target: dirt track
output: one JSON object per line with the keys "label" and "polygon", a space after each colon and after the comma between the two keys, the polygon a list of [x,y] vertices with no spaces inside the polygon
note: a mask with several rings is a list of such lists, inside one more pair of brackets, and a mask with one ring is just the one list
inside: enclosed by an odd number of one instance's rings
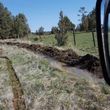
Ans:
{"label": "dirt track", "polygon": [[6,57],[0,57],[1,58],[5,59],[7,63],[7,68],[9,72],[9,76],[11,84],[14,97],[13,102],[13,104],[14,110],[26,110],[25,98],[24,100],[23,96],[24,94],[22,89],[21,84],[18,78],[14,69],[12,65],[12,62]]}
{"label": "dirt track", "polygon": [[20,48],[24,48],[33,52],[36,53],[36,52],[47,56],[55,59],[56,60],[57,60],[66,64],[69,66],[77,67],[78,68],[89,71],[90,72],[99,78],[100,78],[104,77],[102,75],[102,71],[99,59],[96,57],[92,55],[88,54],[84,56],[78,56],[72,49],[64,50],[60,50],[56,48],[45,46],[40,45],[36,44],[31,44],[31,45],[26,43],[12,42],[0,42],[0,44],[5,44],[13,46],[15,46],[15,45],[19,47]]}

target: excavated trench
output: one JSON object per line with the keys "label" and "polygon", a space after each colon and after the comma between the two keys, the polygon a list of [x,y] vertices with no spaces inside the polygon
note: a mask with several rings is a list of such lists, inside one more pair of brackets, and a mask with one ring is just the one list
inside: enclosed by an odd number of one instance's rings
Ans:
{"label": "excavated trench", "polygon": [[36,53],[36,52],[47,56],[52,58],[56,60],[64,63],[69,66],[75,67],[80,69],[89,71],[91,73],[99,78],[103,78],[101,66],[100,61],[97,57],[94,56],[89,54],[82,56],[77,55],[72,49],[64,50],[59,50],[59,49],[47,46],[45,46],[37,44],[29,44],[25,43],[13,42],[6,42],[2,41],[4,42],[0,42],[0,44],[5,44],[13,46],[18,46],[20,48],[24,48],[33,52]]}
{"label": "excavated trench", "polygon": [[1,58],[5,59],[7,63],[7,70],[8,68],[9,76],[10,80],[13,93],[14,99],[13,100],[13,104],[14,110],[26,110],[26,106],[24,96],[23,98],[24,95],[21,84],[18,77],[17,76],[15,71],[12,65],[12,62],[8,59],[10,58],[5,57],[1,56],[3,57],[0,57]]}

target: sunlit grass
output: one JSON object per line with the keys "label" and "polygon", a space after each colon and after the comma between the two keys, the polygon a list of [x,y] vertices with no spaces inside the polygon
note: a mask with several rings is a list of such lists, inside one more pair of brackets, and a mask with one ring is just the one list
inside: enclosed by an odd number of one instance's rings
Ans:
{"label": "sunlit grass", "polygon": [[12,101],[13,97],[12,89],[10,84],[11,84],[8,73],[6,60],[2,58],[0,58],[0,110],[9,110],[13,109],[13,105]]}
{"label": "sunlit grass", "polygon": [[[63,109],[68,110],[72,110],[76,109],[81,110],[79,109],[90,110],[102,110],[110,108],[109,102],[110,90],[110,89],[105,83],[101,82],[100,83],[96,81],[90,81],[87,79],[83,79],[75,77],[77,76],[67,74],[63,71],[61,71],[50,66],[50,63],[45,59],[39,56],[27,51],[23,49],[19,49],[16,47],[4,46],[3,51],[4,49],[4,54],[6,55],[12,60],[14,68],[15,69],[18,76],[22,85],[25,96],[25,100],[27,105],[30,110],[36,109],[37,110],[61,110]],[[20,58],[24,60],[21,62]]]}
{"label": "sunlit grass", "polygon": [[[62,46],[62,48],[66,49],[70,48],[77,51],[78,49],[80,52],[80,54],[88,54],[86,53],[92,54],[98,56],[98,52],[97,41],[97,37],[95,32],[94,32],[96,47],[94,47],[93,39],[92,36],[92,32],[79,32],[75,33],[76,39],[76,46],[74,45],[74,41],[72,32],[70,32],[69,31],[68,36],[67,42],[65,46]],[[29,37],[28,41],[29,40],[34,43],[41,43],[45,45],[52,46],[57,46],[57,42],[55,38],[55,35],[54,34],[50,35],[42,35],[42,37],[43,38],[39,39],[39,36],[30,34]],[[38,38],[37,39],[37,40],[34,39]]]}

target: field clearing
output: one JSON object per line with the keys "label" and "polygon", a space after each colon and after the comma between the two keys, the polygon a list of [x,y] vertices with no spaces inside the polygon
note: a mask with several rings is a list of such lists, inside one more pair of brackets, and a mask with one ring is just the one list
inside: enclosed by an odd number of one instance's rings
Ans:
{"label": "field clearing", "polygon": [[[61,109],[67,110],[71,110],[75,109],[82,110],[82,109],[86,110],[90,109],[101,110],[107,109],[108,110],[110,107],[110,103],[109,99],[110,95],[110,90],[108,86],[102,81],[97,82],[97,80],[92,82],[89,80],[75,77],[74,75],[69,75],[65,72],[60,71],[50,66],[50,63],[46,60],[38,56],[31,52],[29,52],[23,49],[19,49],[18,47],[14,46],[13,47],[5,45],[6,46],[1,46],[3,49],[3,55],[7,55],[12,62],[14,68],[18,77],[19,77],[24,93],[24,96],[26,104],[26,105],[29,109],[30,110],[63,110]],[[7,86],[9,85],[5,85],[5,87]],[[13,109],[9,109],[7,110],[11,110]]]}
{"label": "field clearing", "polygon": [[[110,87],[107,83],[103,70],[100,59],[101,61],[98,51],[97,32],[94,32],[98,29],[96,27],[97,21],[96,8],[93,7],[97,4],[93,1],[91,3],[87,2],[83,3],[84,1],[80,3],[80,0],[75,1],[69,1],[59,2],[56,0],[52,2],[48,1],[31,1],[19,1],[11,2],[1,0],[0,5],[0,110],[110,110]],[[102,33],[104,29],[103,25],[100,25]],[[82,7],[82,3],[84,4]],[[77,5],[74,7],[73,5]],[[37,12],[34,11],[37,10]]]}
{"label": "field clearing", "polygon": [[[70,48],[77,51],[82,55],[87,54],[91,54],[97,56],[98,56],[98,51],[97,42],[96,33],[94,32],[96,46],[95,48],[93,42],[92,33],[90,32],[83,32],[75,33],[76,37],[76,47],[74,44],[73,34],[69,32],[68,34],[68,38],[67,43],[66,45],[61,47],[62,48],[66,49],[70,49]],[[45,45],[52,46],[57,46],[57,42],[56,41],[55,36],[54,34],[50,35],[44,35],[40,36],[43,38],[39,39],[39,36],[30,34],[28,38],[28,40],[32,42],[33,43],[41,43]]]}

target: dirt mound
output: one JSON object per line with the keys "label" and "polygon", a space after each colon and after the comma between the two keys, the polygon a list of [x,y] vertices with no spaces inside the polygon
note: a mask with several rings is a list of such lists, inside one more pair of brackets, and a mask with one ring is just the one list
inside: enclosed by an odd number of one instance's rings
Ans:
{"label": "dirt mound", "polygon": [[[26,49],[34,52],[35,54],[36,52],[53,58],[54,58],[54,59],[64,63],[70,66],[78,67],[78,68],[82,69],[87,70],[96,76],[100,78],[102,78],[103,77],[102,72],[101,66],[100,64],[100,60],[96,57],[92,55],[88,54],[84,56],[78,56],[72,49],[64,50],[60,50],[56,48],[45,46],[33,44],[30,45],[25,43],[22,43],[4,42],[8,45],[15,45],[21,48],[26,48]],[[4,44],[3,41],[2,44]]]}
{"label": "dirt mound", "polygon": [[88,54],[87,55],[80,57],[80,58],[76,64],[74,65],[77,66],[81,69],[85,69],[92,73],[94,73],[94,75],[96,75],[101,78],[104,77],[102,75],[102,71],[99,59],[96,57],[92,55]]}

